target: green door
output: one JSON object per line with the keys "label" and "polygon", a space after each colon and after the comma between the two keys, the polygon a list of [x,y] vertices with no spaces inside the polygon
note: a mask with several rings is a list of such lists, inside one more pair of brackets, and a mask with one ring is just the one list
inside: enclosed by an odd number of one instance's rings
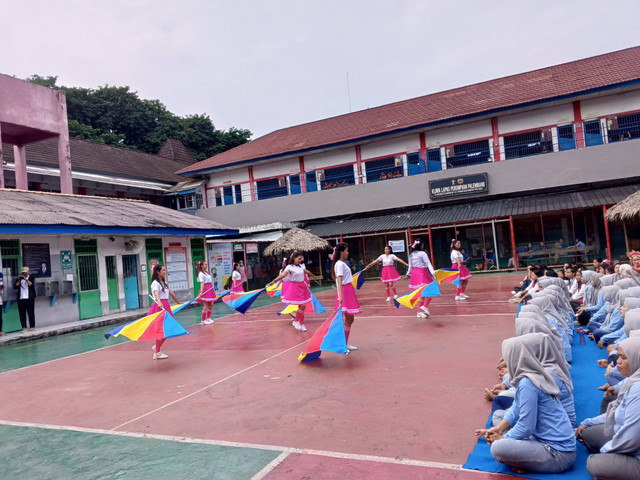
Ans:
{"label": "green door", "polygon": [[193,271],[193,275],[194,297],[199,293],[200,285],[198,281],[195,267],[195,263],[199,261],[206,261],[205,248],[205,244],[204,239],[199,238],[195,238],[191,240],[191,255],[194,266]]}
{"label": "green door", "polygon": [[107,256],[105,258],[107,279],[108,297],[109,310],[119,310],[119,300],[117,279],[116,270],[116,256]]}
{"label": "green door", "polygon": [[0,240],[0,251],[2,255],[2,271],[4,272],[5,302],[0,308],[3,308],[3,331],[6,332],[18,331],[22,329],[19,319],[16,297],[16,292],[13,286],[14,280],[18,277],[21,267],[20,242],[15,238],[10,240]]}
{"label": "green door", "polygon": [[90,240],[74,240],[77,272],[78,286],[78,296],[79,316],[80,320],[102,316],[102,308],[100,298],[98,267],[97,241],[94,239]]}
{"label": "green door", "polygon": [[149,266],[151,260],[156,260],[160,265],[164,265],[163,245],[162,238],[146,238],[145,241],[146,258],[147,274],[148,290],[150,294],[151,290],[150,286],[151,284],[152,272]]}

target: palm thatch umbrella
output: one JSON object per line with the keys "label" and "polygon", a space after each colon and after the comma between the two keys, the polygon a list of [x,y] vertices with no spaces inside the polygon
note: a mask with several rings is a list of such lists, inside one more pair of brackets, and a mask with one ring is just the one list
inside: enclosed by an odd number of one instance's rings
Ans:
{"label": "palm thatch umbrella", "polygon": [[621,221],[629,221],[638,218],[640,215],[640,191],[639,191],[632,194],[607,211],[607,219],[614,222]]}
{"label": "palm thatch umbrella", "polygon": [[263,255],[268,256],[292,252],[295,250],[302,252],[308,252],[332,248],[329,242],[305,230],[297,228],[292,228],[285,233],[282,237],[271,244],[264,250]]}

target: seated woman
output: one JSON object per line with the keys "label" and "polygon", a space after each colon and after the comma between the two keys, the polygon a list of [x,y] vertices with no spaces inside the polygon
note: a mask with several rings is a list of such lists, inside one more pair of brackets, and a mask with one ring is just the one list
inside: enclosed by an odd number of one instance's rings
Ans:
{"label": "seated woman", "polygon": [[640,476],[640,337],[632,337],[621,342],[618,351],[618,368],[623,375],[628,377],[618,394],[618,398],[609,405],[606,413],[596,417],[584,420],[576,431],[576,436],[584,443],[588,450],[594,454],[589,457],[586,468],[595,480],[638,480]]}
{"label": "seated woman", "polygon": [[[527,333],[533,333],[535,332],[546,333],[552,336],[553,340],[557,345],[559,349],[563,352],[564,360],[568,363],[572,362],[571,340],[566,334],[563,329],[556,328],[554,324],[550,323],[536,305],[526,305],[521,308],[516,320],[516,333],[518,336]],[[527,321],[519,327],[519,322],[524,322],[525,319],[534,321],[541,324],[538,328],[534,329]]]}
{"label": "seated woman", "polygon": [[475,433],[485,437],[491,446],[491,453],[497,461],[513,467],[519,472],[529,471],[543,473],[558,473],[569,469],[576,460],[576,444],[570,420],[565,410],[557,399],[561,396],[561,392],[552,376],[547,372],[541,363],[527,347],[525,337],[514,337],[504,341],[502,345],[502,353],[511,377],[509,382],[517,388],[513,405],[499,424],[485,431],[480,430]]}
{"label": "seated woman", "polygon": [[[601,292],[603,304],[601,308],[592,314],[591,318],[587,326],[587,330],[594,331],[602,326],[608,316],[611,304],[616,301],[617,295],[620,290],[619,286],[611,285],[609,286],[603,286]],[[601,278],[601,282],[606,277],[606,276]]]}

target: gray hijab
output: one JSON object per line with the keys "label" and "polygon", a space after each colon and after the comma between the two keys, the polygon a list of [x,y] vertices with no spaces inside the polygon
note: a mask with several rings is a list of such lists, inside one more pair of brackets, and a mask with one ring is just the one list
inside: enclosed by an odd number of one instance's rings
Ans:
{"label": "gray hijab", "polygon": [[635,283],[636,286],[639,285],[636,275],[635,271],[634,271],[632,266],[627,264],[624,264],[620,266],[620,279],[623,280],[628,279]]}
{"label": "gray hijab", "polygon": [[627,313],[625,317],[624,324],[624,330],[627,337],[629,337],[631,331],[640,329],[640,309],[634,308],[635,309],[630,309]]}
{"label": "gray hijab", "polygon": [[557,311],[553,304],[549,295],[539,295],[541,296],[536,296],[528,303],[538,306],[542,311],[545,316],[550,316],[557,320],[563,329],[568,330],[568,326],[565,321],[562,317]]}
{"label": "gray hijab", "polygon": [[614,283],[614,284],[622,289],[627,289],[639,286],[638,282],[633,279],[629,278],[624,278],[615,282]]}
{"label": "gray hijab", "polygon": [[546,370],[538,358],[527,348],[527,344],[532,340],[528,338],[531,334],[525,335],[504,340],[502,344],[502,354],[510,374],[510,384],[516,386],[526,376],[534,385],[542,390],[545,394],[560,397],[560,390],[551,376]]}
{"label": "gray hijab", "polygon": [[616,274],[606,274],[601,277],[600,280],[603,287],[610,286],[618,279]]}
{"label": "gray hijab", "polygon": [[[619,346],[627,357],[630,365],[631,374],[624,384],[621,388],[615,401],[610,403],[607,409],[604,431],[605,435],[612,435],[614,430],[615,420],[615,411],[622,401],[626,393],[632,385],[640,380],[640,337],[631,337],[620,342]],[[503,341],[503,356],[505,349]],[[509,369],[509,364],[507,361],[507,366]]]}
{"label": "gray hijab", "polygon": [[545,292],[550,293],[558,300],[555,302],[556,308],[564,309],[568,312],[571,312],[572,310],[570,303],[566,296],[564,296],[562,291],[557,285],[552,285],[547,288]]}
{"label": "gray hijab", "polygon": [[640,286],[636,286],[627,289],[629,293],[630,297],[639,297],[640,299]]}
{"label": "gray hijab", "polygon": [[571,392],[573,392],[573,386],[571,377],[569,372],[569,368],[564,356],[562,349],[557,347],[557,345],[549,335],[544,333],[532,333],[524,336],[526,339],[527,348],[536,356],[548,373],[556,376],[562,381]]}
{"label": "gray hijab", "polygon": [[556,329],[549,324],[543,316],[533,312],[520,312],[515,322],[517,336],[521,336],[530,333],[542,333],[547,334],[560,350],[562,353],[562,359],[566,364],[566,359],[564,356],[564,344],[561,336]]}
{"label": "gray hijab", "polygon": [[605,302],[611,303],[615,301],[616,299],[617,294],[620,290],[619,286],[612,285],[611,286],[607,286],[603,287],[601,291],[603,300]]}

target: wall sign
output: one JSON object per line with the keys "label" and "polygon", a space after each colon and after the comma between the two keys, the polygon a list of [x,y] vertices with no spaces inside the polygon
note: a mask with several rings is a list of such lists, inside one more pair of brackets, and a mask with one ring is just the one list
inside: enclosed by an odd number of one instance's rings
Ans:
{"label": "wall sign", "polygon": [[429,185],[430,199],[440,199],[453,197],[463,195],[479,193],[488,193],[488,177],[487,173],[481,173],[479,174],[465,175],[456,177],[438,180],[430,180]]}
{"label": "wall sign", "polygon": [[73,268],[72,263],[72,251],[60,251],[61,266],[61,270],[70,270]]}
{"label": "wall sign", "polygon": [[189,287],[187,273],[186,252],[186,248],[182,247],[170,247],[165,249],[165,258],[166,262],[165,266],[167,271],[167,279],[170,289],[174,291],[187,290]]}
{"label": "wall sign", "polygon": [[389,239],[388,244],[391,248],[394,253],[404,252],[405,250],[405,245],[404,240],[390,240]]}
{"label": "wall sign", "polygon": [[222,286],[224,285],[226,278],[232,274],[233,268],[233,258],[232,243],[211,243],[207,245],[207,256],[209,263],[209,270],[212,276],[214,290],[219,291],[223,289]]}
{"label": "wall sign", "polygon": [[246,252],[247,254],[256,253],[256,254],[259,253],[258,246],[258,244],[256,243],[247,243],[245,247],[246,248]]}
{"label": "wall sign", "polygon": [[244,249],[244,245],[241,243],[234,243],[233,246],[233,250],[236,251],[243,251]]}
{"label": "wall sign", "polygon": [[49,244],[45,243],[33,244],[26,244],[22,244],[22,265],[29,267],[31,274],[32,274],[38,277],[51,277],[51,265],[49,249]]}

